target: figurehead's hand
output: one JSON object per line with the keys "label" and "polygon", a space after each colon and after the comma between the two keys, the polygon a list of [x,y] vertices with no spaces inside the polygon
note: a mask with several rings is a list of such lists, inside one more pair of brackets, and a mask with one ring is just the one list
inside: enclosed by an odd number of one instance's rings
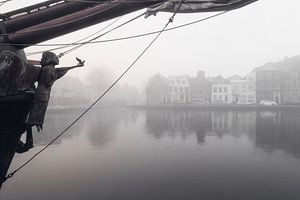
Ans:
{"label": "figurehead's hand", "polygon": [[76,58],[77,62],[78,61],[77,67],[81,67],[84,66],[85,61],[80,59],[77,57]]}

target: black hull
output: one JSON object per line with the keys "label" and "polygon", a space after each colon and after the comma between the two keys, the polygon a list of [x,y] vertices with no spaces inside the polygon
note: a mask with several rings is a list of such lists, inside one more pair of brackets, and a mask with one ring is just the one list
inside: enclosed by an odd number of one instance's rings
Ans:
{"label": "black hull", "polygon": [[9,129],[17,127],[19,128],[25,126],[24,121],[26,118],[33,100],[33,94],[27,94],[25,93],[23,94],[14,95],[10,96],[0,97],[0,130],[3,129]]}
{"label": "black hull", "polygon": [[5,178],[11,162],[15,153],[18,142],[22,134],[26,128],[24,121],[26,118],[33,100],[33,94],[24,94],[14,95],[12,96],[0,97],[0,189],[2,185],[2,182]]}
{"label": "black hull", "polygon": [[10,165],[15,153],[19,139],[20,139],[21,133],[17,130],[0,130],[0,190],[1,188],[6,176]]}

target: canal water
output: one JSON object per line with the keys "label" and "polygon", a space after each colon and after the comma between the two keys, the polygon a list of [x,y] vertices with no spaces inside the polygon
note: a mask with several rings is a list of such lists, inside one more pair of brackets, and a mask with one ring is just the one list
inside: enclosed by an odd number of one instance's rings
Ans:
{"label": "canal water", "polygon": [[[0,200],[51,200],[55,199],[66,200],[218,200],[300,200],[300,111],[265,111],[165,110],[97,109],[92,111],[46,151],[39,156],[12,179],[5,183],[0,192]],[[26,154],[16,155],[9,169],[14,169],[47,144],[77,116],[78,111],[49,111],[46,120],[43,132],[35,134],[35,148]]]}

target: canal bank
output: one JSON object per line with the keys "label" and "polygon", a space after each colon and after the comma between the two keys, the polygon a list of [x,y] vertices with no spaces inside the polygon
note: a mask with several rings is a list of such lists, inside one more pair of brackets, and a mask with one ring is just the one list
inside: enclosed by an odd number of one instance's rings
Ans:
{"label": "canal bank", "polygon": [[157,105],[153,106],[141,105],[134,105],[128,106],[129,108],[136,109],[158,109],[185,110],[260,110],[299,110],[300,112],[300,105],[276,105],[272,106],[260,105],[238,105],[234,104],[228,105],[229,104],[224,105],[218,104],[209,104],[207,105]]}

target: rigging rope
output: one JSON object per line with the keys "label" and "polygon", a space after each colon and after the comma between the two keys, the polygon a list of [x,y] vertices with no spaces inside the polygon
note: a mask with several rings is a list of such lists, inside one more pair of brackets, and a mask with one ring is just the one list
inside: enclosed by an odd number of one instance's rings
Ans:
{"label": "rigging rope", "polygon": [[10,1],[13,1],[11,0],[2,0],[4,1],[0,1],[0,6],[1,6]]}
{"label": "rigging rope", "polygon": [[[75,42],[80,42],[93,36],[103,31],[109,27],[111,26],[122,18],[122,17],[123,16],[119,17],[115,20],[103,28],[88,36],[81,39]],[[63,55],[66,53],[64,52],[63,52],[58,55]],[[83,44],[82,45],[78,45],[77,48],[80,48],[78,47],[83,45]],[[66,48],[70,46],[68,45],[64,47],[66,47]],[[77,47],[72,47],[75,48]],[[68,51],[70,51],[69,49]],[[72,46],[72,43],[71,44]]]}
{"label": "rigging rope", "polygon": [[[152,31],[154,32],[150,32],[136,35],[118,38],[108,39],[107,40],[93,41],[86,43],[76,43],[76,42],[69,44],[48,44],[32,45],[35,46],[60,46],[62,47],[58,47],[47,50],[50,51],[62,49],[67,47],[64,46],[78,45],[85,44],[94,44],[98,43],[111,42],[124,40],[131,39],[148,36],[151,35],[159,33],[159,31]],[[163,32],[174,30],[188,26],[205,21],[212,18],[222,15],[230,11],[224,11],[219,13],[203,18],[187,23],[170,28],[165,29]],[[33,55],[42,53],[45,51],[37,51],[35,52],[30,52],[25,55]]]}
{"label": "rigging rope", "polygon": [[[71,46],[75,45],[75,44],[80,42],[93,36],[103,31],[118,21],[122,18],[122,16],[118,18],[106,26],[92,34],[79,40],[78,40],[75,42],[68,44],[66,44],[60,47],[54,48],[47,50],[46,51],[50,51],[57,50],[70,47]],[[31,52],[25,54],[28,56],[33,55],[45,52],[45,51],[39,51],[37,52]]]}
{"label": "rigging rope", "polygon": [[0,2],[1,3],[5,3],[13,0],[3,0],[1,1]]}
{"label": "rigging rope", "polygon": [[83,112],[69,125],[58,135],[50,142],[43,148],[33,155],[31,158],[21,165],[15,170],[7,175],[5,179],[0,181],[4,182],[8,179],[13,177],[14,175],[28,164],[36,157],[44,151],[51,145],[59,138],[64,134],[76,123],[90,110],[111,90],[119,81],[135,64],[145,53],[152,45],[164,31],[167,27],[173,21],[178,9],[180,8],[182,4],[185,0],[183,0],[181,4],[179,5],[177,9],[169,19],[168,21],[163,28],[156,36],[147,46],[138,56],[132,63],[132,64],[128,66],[122,74],[104,91],[87,109]]}
{"label": "rigging rope", "polygon": [[84,45],[89,43],[109,33],[129,23],[141,17],[145,14],[145,12],[141,14],[121,24],[117,26],[112,29],[107,31],[102,34],[91,39],[70,49],[59,54],[59,57],[61,57],[81,47]]}

